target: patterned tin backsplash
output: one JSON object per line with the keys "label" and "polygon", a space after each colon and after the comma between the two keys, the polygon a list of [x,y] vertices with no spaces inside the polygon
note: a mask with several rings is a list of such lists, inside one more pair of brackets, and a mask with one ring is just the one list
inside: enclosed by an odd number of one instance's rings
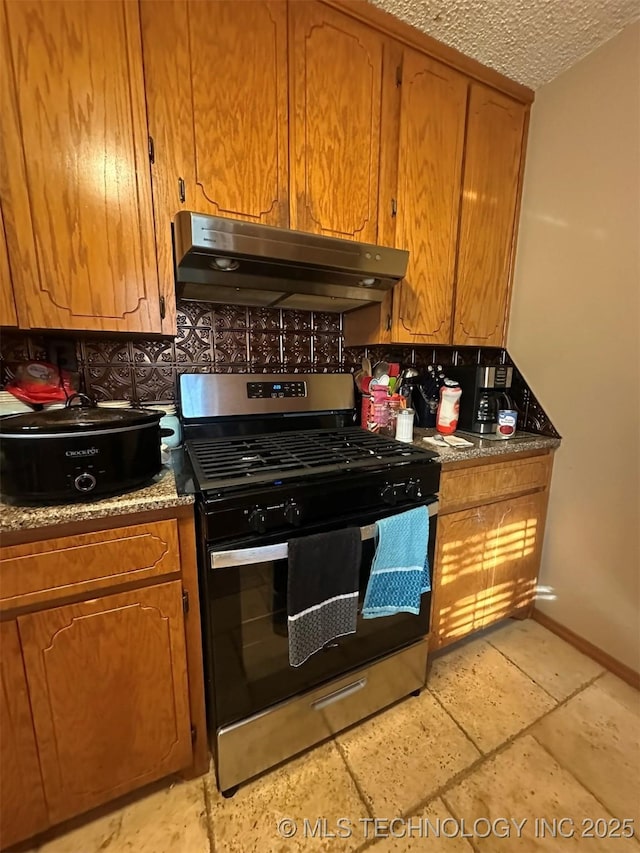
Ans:
{"label": "patterned tin backsplash", "polygon": [[[140,403],[175,399],[177,378],[183,372],[293,373],[354,371],[358,368],[365,353],[374,363],[382,359],[425,368],[429,364],[513,364],[506,350],[497,348],[409,346],[377,346],[366,348],[346,348],[343,344],[342,315],[337,314],[228,306],[184,301],[178,304],[178,326],[176,339],[83,338],[74,341],[81,389],[97,400],[129,399]],[[47,359],[47,336],[5,331],[0,339],[1,381],[6,384],[19,362]],[[513,398],[521,414],[520,427],[530,431],[553,436],[558,434],[514,364]]]}

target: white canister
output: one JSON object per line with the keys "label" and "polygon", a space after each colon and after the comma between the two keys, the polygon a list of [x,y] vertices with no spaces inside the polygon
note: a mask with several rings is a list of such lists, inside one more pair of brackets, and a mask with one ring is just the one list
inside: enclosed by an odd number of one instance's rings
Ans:
{"label": "white canister", "polygon": [[395,439],[407,443],[413,442],[413,433],[414,411],[415,410],[408,408],[398,410],[396,422],[396,428]]}
{"label": "white canister", "polygon": [[509,439],[515,434],[517,421],[517,411],[513,410],[499,410],[498,412],[496,430],[496,436],[503,439]]}

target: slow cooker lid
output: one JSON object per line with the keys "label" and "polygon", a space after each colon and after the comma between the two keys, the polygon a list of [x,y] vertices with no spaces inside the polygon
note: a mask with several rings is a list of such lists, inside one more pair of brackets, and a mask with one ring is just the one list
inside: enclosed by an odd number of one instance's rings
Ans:
{"label": "slow cooker lid", "polygon": [[[11,415],[0,418],[0,435],[30,434],[30,435],[72,432],[84,433],[96,430],[115,430],[140,425],[159,423],[162,413],[134,408],[128,409],[109,409],[96,407],[85,395],[75,395],[68,400],[65,408],[25,414]],[[76,405],[76,399],[81,402]]]}

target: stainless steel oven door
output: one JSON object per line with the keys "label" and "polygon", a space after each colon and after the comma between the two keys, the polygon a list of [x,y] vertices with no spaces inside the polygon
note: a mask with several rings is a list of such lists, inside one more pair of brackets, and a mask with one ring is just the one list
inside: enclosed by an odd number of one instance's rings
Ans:
{"label": "stainless steel oven door", "polygon": [[[208,552],[208,567],[204,578],[203,601],[209,709],[213,714],[212,725],[217,728],[244,719],[302,692],[349,672],[418,641],[427,635],[429,629],[430,593],[423,594],[419,615],[402,614],[370,620],[358,618],[357,633],[337,639],[296,669],[289,666],[287,627],[287,543],[281,535],[274,540],[247,547],[216,547]],[[384,511],[349,519],[348,523],[296,532],[300,535],[334,529],[338,526],[360,526],[363,545],[360,572],[360,610],[363,602],[375,549],[375,521],[411,507],[395,507]],[[433,580],[433,567],[438,505],[436,497],[425,502],[430,515],[429,562]]]}

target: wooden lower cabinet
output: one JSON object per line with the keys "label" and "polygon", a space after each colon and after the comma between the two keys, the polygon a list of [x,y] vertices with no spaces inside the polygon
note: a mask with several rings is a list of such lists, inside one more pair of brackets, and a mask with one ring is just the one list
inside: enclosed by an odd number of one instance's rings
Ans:
{"label": "wooden lower cabinet", "polygon": [[135,788],[188,766],[192,758],[181,583],[176,581],[131,592],[35,613],[18,619],[45,792],[51,821],[59,821],[108,801]]}
{"label": "wooden lower cabinet", "polygon": [[205,710],[194,525],[191,506],[123,516],[121,527],[110,527],[109,519],[4,535],[0,556],[0,619],[0,812],[0,850],[159,779],[178,773],[187,778],[205,773],[209,764]]}
{"label": "wooden lower cabinet", "polygon": [[441,648],[508,616],[527,615],[533,604],[545,523],[548,492],[546,488],[532,493],[441,515],[438,520],[432,620],[432,648]]}
{"label": "wooden lower cabinet", "polygon": [[47,816],[30,706],[17,625],[15,621],[0,623],[0,676],[1,682],[0,705],[0,848],[5,848],[49,826]]}

